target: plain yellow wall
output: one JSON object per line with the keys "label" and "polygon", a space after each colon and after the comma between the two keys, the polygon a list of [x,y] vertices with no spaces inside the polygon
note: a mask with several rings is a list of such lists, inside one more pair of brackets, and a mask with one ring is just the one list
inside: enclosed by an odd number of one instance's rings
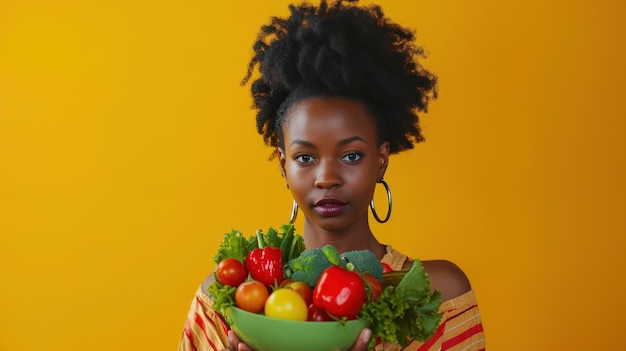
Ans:
{"label": "plain yellow wall", "polygon": [[[192,296],[203,278],[213,269],[211,258],[223,233],[234,227],[249,233],[287,222],[292,201],[274,162],[266,161],[271,151],[255,133],[248,89],[239,86],[257,29],[270,15],[285,14],[288,1],[215,2],[205,1],[128,1],[11,0],[0,2],[0,350],[175,350]],[[408,1],[381,0],[390,18],[418,29],[418,41],[426,45],[430,56],[425,64],[440,76],[440,96],[423,119],[427,142],[409,152],[393,157],[386,178],[393,190],[394,210],[390,223],[373,226],[380,239],[420,259],[446,258],[457,262],[470,276],[481,307],[490,350],[574,350],[611,348],[621,340],[622,297],[626,295],[624,264],[625,204],[625,98],[624,4],[616,1],[500,1]]]}

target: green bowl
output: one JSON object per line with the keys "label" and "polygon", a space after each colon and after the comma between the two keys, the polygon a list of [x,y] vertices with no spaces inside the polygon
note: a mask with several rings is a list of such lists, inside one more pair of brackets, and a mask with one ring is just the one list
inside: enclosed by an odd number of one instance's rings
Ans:
{"label": "green bowl", "polygon": [[260,314],[251,313],[235,307],[230,307],[228,313],[232,323],[231,327],[243,341],[257,351],[322,351],[349,350],[356,340],[361,330],[367,326],[367,322],[360,320],[353,320],[343,323],[335,321],[325,322],[293,321],[273,318]]}

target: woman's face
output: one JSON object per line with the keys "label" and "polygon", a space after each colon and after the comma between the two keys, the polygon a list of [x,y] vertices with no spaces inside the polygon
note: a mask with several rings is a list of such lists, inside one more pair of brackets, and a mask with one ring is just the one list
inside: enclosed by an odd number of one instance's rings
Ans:
{"label": "woman's face", "polygon": [[378,135],[376,125],[370,113],[362,103],[343,98],[310,98],[297,103],[288,110],[283,128],[284,148],[279,150],[281,169],[294,198],[307,218],[307,222],[327,231],[343,230],[356,223],[366,224],[368,219],[368,209],[377,181],[382,178],[387,167],[389,152],[388,142],[378,145]]}

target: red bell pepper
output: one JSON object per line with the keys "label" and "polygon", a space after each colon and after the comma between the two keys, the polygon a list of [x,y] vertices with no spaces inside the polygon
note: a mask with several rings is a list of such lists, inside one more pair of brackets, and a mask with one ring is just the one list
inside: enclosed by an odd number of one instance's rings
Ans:
{"label": "red bell pepper", "polygon": [[252,279],[259,281],[269,287],[278,286],[283,280],[283,268],[282,253],[279,247],[268,247],[254,249],[247,254],[245,261],[247,270],[248,270]]}
{"label": "red bell pepper", "polygon": [[362,277],[356,272],[348,270],[338,266],[331,266],[324,271],[320,277],[315,287],[313,294],[313,304],[325,310],[330,314],[338,318],[355,319],[358,313],[366,299],[365,286]]}

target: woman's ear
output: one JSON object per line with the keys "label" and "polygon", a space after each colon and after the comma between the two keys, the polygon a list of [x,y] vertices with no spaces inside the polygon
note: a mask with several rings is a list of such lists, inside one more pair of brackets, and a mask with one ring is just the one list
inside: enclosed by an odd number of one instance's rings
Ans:
{"label": "woman's ear", "polygon": [[389,143],[390,142],[386,141],[380,145],[378,152],[379,163],[378,174],[378,180],[383,179],[385,173],[388,166],[390,152],[389,149]]}
{"label": "woman's ear", "polygon": [[282,177],[286,179],[285,163],[286,159],[286,155],[283,149],[279,147],[278,146],[277,151],[279,159],[279,163]]}

